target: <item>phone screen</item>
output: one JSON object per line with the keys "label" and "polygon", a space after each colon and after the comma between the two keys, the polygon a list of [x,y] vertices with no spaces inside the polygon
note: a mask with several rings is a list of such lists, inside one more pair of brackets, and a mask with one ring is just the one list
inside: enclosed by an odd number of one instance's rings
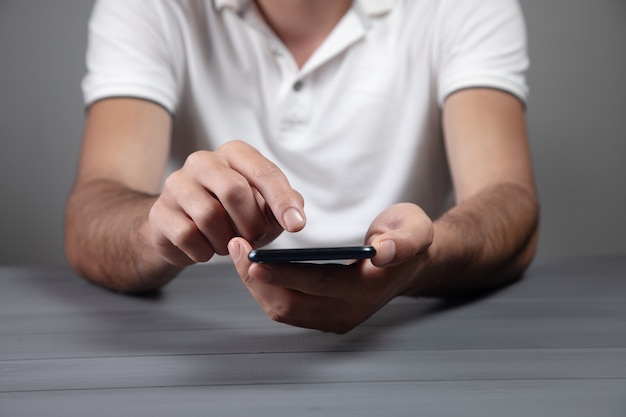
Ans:
{"label": "phone screen", "polygon": [[248,259],[253,262],[264,263],[280,263],[295,262],[318,261],[347,260],[356,260],[370,258],[376,255],[376,250],[371,246],[346,246],[342,247],[297,248],[291,249],[262,249],[252,250],[248,255]]}

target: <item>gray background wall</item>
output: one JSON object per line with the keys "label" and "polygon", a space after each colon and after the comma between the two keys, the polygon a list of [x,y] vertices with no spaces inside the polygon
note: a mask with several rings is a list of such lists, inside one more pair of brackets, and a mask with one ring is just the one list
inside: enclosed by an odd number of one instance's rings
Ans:
{"label": "gray background wall", "polygon": [[[521,0],[527,18],[532,66],[529,78],[531,89],[528,118],[537,178],[542,204],[542,230],[538,256],[568,256],[626,254],[626,41],[626,0]],[[62,238],[63,206],[72,181],[79,148],[83,114],[79,83],[84,70],[86,23],[93,1],[77,0],[0,0],[0,264],[64,264]]]}

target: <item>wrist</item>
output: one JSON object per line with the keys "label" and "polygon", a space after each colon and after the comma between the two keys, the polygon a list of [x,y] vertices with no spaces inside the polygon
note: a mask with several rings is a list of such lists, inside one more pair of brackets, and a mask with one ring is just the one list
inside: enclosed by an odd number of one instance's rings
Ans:
{"label": "wrist", "polygon": [[146,215],[140,222],[136,230],[136,253],[135,251],[136,261],[137,291],[149,291],[157,289],[165,285],[181,271],[183,267],[174,265],[170,263],[160,254],[148,216]]}

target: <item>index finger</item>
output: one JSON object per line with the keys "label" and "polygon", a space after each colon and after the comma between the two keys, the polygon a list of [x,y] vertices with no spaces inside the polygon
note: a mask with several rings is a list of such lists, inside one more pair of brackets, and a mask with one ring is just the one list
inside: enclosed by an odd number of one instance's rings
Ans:
{"label": "index finger", "polygon": [[234,141],[220,147],[219,151],[228,165],[243,176],[261,195],[279,223],[284,229],[290,232],[297,232],[305,226],[306,220],[303,208],[304,204],[302,196],[292,188],[287,178],[277,165],[263,156],[258,150],[242,141]]}

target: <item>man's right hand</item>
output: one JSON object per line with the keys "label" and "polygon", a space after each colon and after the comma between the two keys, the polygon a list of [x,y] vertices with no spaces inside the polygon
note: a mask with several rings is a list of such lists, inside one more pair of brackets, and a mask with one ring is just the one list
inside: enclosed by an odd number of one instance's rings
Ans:
{"label": "man's right hand", "polygon": [[240,236],[249,241],[261,246],[275,239],[282,231],[297,232],[305,226],[304,204],[302,196],[291,187],[287,179],[277,166],[262,155],[254,148],[242,141],[233,141],[225,144],[215,151],[197,151],[188,157],[183,167],[168,177],[161,194],[152,207],[149,214],[150,237],[153,245],[167,262],[176,266],[184,266],[209,260],[215,253],[222,255],[228,254],[227,244],[233,237]]}
{"label": "man's right hand", "polygon": [[163,187],[163,177],[170,152],[173,117],[166,109],[150,101],[128,98],[110,98],[95,102],[88,108],[83,143],[77,177],[66,206],[65,245],[68,261],[77,272],[95,283],[124,292],[152,291],[165,285],[185,266],[195,262],[208,260],[214,253],[227,254],[226,244],[236,235],[260,246],[275,238],[284,230],[294,232],[304,228],[303,199],[289,184],[283,173],[270,161],[249,145],[239,141],[229,142],[213,152],[201,151],[192,154],[181,169],[170,176]]}

